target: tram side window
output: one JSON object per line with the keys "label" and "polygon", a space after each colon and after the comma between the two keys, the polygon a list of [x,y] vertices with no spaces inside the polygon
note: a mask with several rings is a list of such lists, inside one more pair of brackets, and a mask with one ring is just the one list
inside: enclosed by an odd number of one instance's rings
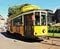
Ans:
{"label": "tram side window", "polygon": [[16,17],[14,20],[13,18],[13,26],[16,26],[17,21]]}
{"label": "tram side window", "polygon": [[22,25],[22,16],[20,16],[14,19],[13,20],[13,25],[16,26]]}
{"label": "tram side window", "polygon": [[35,14],[35,25],[40,25],[40,14],[41,13],[37,12]]}
{"label": "tram side window", "polygon": [[10,26],[12,26],[12,20],[7,24]]}
{"label": "tram side window", "polygon": [[17,26],[22,25],[22,16],[18,17],[13,20],[13,25]]}
{"label": "tram side window", "polygon": [[22,25],[22,16],[21,16],[17,18],[17,25]]}

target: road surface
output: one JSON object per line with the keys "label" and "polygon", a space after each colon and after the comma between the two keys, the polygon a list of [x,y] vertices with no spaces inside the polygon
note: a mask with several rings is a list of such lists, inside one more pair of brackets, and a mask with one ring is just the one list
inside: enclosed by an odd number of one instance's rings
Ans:
{"label": "road surface", "polygon": [[6,33],[7,32],[3,32],[1,33],[0,34],[0,49],[60,49],[60,45],[50,45],[53,43],[49,44],[46,44],[43,42],[32,40],[33,41],[29,40],[31,41],[28,40],[23,39],[25,40],[23,40],[17,37],[17,38],[13,36]]}

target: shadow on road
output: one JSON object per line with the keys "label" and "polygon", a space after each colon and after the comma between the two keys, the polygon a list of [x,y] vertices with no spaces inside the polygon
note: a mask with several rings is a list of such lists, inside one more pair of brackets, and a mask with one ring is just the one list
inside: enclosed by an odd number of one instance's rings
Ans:
{"label": "shadow on road", "polygon": [[1,34],[8,38],[13,39],[14,39],[26,42],[40,42],[44,40],[38,39],[28,39],[16,34],[12,35],[14,34],[10,34],[6,32],[2,32]]}

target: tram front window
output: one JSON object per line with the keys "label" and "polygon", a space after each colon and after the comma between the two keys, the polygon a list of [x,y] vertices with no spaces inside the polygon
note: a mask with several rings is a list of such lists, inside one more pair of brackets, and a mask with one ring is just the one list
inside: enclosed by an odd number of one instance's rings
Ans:
{"label": "tram front window", "polygon": [[35,14],[35,25],[40,25],[40,14],[41,13],[37,12]]}
{"label": "tram front window", "polygon": [[47,16],[43,15],[41,17],[41,25],[46,25],[46,17]]}

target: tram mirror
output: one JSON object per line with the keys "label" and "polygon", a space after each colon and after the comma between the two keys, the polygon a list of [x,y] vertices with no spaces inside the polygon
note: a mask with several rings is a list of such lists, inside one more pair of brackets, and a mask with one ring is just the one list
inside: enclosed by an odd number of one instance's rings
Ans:
{"label": "tram mirror", "polygon": [[33,22],[35,19],[33,14],[32,17]]}

